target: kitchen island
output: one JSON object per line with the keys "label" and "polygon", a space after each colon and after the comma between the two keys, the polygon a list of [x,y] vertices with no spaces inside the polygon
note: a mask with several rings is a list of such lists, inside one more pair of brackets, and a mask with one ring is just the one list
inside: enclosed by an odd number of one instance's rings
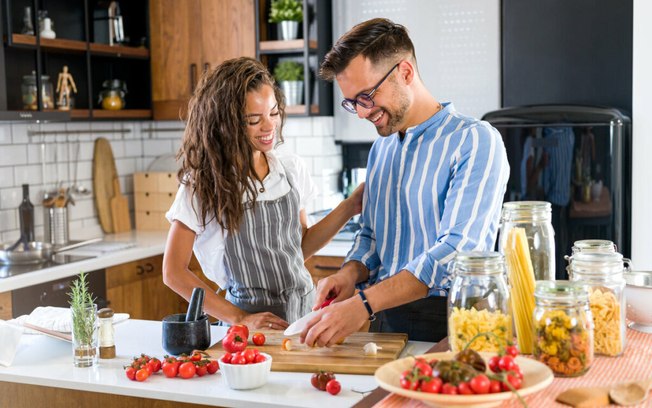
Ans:
{"label": "kitchen island", "polygon": [[[142,382],[131,381],[126,377],[123,366],[130,364],[132,357],[143,353],[160,358],[166,354],[161,345],[161,322],[131,319],[115,325],[115,332],[117,355],[116,359],[100,360],[97,366],[90,368],[74,368],[70,343],[41,335],[23,334],[13,364],[9,367],[0,367],[0,407],[71,407],[75,406],[114,407],[192,407],[196,404],[209,406],[304,407],[349,407],[360,401],[366,392],[376,389],[377,385],[372,375],[336,375],[342,386],[341,394],[334,396],[313,388],[310,383],[311,373],[271,372],[267,384],[258,389],[243,391],[231,390],[220,373],[185,380],[178,377],[170,379],[159,373]],[[409,342],[403,353],[417,354],[425,352],[433,343]],[[219,340],[225,332],[225,328],[213,326],[212,334],[213,342]]]}

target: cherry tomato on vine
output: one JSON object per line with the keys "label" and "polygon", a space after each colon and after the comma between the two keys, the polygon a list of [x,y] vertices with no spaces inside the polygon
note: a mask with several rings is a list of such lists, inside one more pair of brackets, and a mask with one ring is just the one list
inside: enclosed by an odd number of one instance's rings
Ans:
{"label": "cherry tomato on vine", "polygon": [[490,379],[484,374],[477,375],[469,381],[469,385],[475,394],[485,394],[489,393],[490,389],[491,383]]}
{"label": "cherry tomato on vine", "polygon": [[428,380],[424,380],[421,382],[420,389],[422,392],[433,393],[439,393],[441,392],[441,388],[443,384],[442,380],[438,377],[432,377],[432,378]]}
{"label": "cherry tomato on vine", "polygon": [[519,351],[517,346],[515,345],[510,345],[505,348],[505,350],[506,354],[511,356],[515,358],[516,357],[519,355]]}
{"label": "cherry tomato on vine", "polygon": [[196,368],[195,364],[189,361],[182,363],[179,367],[179,374],[182,378],[187,379],[192,378],[196,373]]}
{"label": "cherry tomato on vine", "polygon": [[131,367],[127,367],[126,370],[126,376],[131,380],[135,380],[136,372],[137,371],[135,368]]}
{"label": "cherry tomato on vine", "polygon": [[144,369],[139,369],[136,373],[135,377],[137,381],[141,382],[146,380],[150,375],[149,371],[147,369],[143,368]]}
{"label": "cherry tomato on vine", "polygon": [[207,370],[209,374],[213,374],[217,372],[219,369],[219,364],[217,360],[210,360],[210,361],[207,365]]}

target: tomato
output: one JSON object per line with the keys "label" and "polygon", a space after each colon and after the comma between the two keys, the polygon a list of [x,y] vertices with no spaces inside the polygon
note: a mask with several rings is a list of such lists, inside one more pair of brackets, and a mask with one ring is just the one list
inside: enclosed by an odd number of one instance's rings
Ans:
{"label": "tomato", "polygon": [[445,383],[442,385],[441,392],[443,394],[454,395],[458,395],[458,390],[456,386],[451,383]]}
{"label": "tomato", "polygon": [[177,361],[173,362],[167,362],[167,361],[162,364],[162,368],[164,375],[168,378],[173,378],[177,376],[178,375],[179,367],[181,363]]}
{"label": "tomato", "polygon": [[464,395],[469,395],[473,394],[473,392],[468,382],[460,382],[457,387],[458,389],[458,393]]}
{"label": "tomato", "polygon": [[331,379],[326,385],[326,391],[332,395],[337,395],[341,390],[341,384],[335,379]]}
{"label": "tomato", "polygon": [[266,339],[264,334],[259,332],[253,334],[252,339],[253,343],[257,346],[261,346],[265,344]]}
{"label": "tomato", "polygon": [[517,346],[515,345],[510,345],[505,348],[505,350],[506,354],[511,356],[515,358],[516,357],[519,355],[519,351]]}
{"label": "tomato", "polygon": [[407,369],[401,375],[400,380],[400,384],[402,388],[410,390],[417,390],[420,386],[420,380],[413,375],[412,370]]}
{"label": "tomato", "polygon": [[325,391],[327,386],[328,382],[335,379],[335,376],[333,372],[320,371],[313,374],[311,378],[311,384],[316,388],[322,391]]}
{"label": "tomato", "polygon": [[237,332],[233,332],[226,335],[222,341],[222,344],[225,351],[232,353],[239,352],[245,349],[247,345],[247,339]]}
{"label": "tomato", "polygon": [[219,364],[217,360],[210,360],[210,361],[207,365],[207,370],[209,374],[215,374],[219,369]]}
{"label": "tomato", "polygon": [[187,379],[192,378],[196,373],[196,367],[194,363],[190,362],[183,362],[179,367],[179,374],[182,378]]}
{"label": "tomato", "polygon": [[476,394],[485,394],[489,393],[490,389],[491,383],[490,379],[484,374],[478,374],[474,378],[470,380],[469,385],[472,391]]}
{"label": "tomato", "polygon": [[147,365],[148,371],[150,371],[150,373],[154,373],[159,372],[162,366],[161,361],[156,358],[153,358],[148,361],[146,365]]}
{"label": "tomato", "polygon": [[[522,386],[522,380],[517,377],[510,374],[508,374],[505,381],[512,387],[516,390],[520,389]],[[503,391],[511,391],[510,387],[505,383],[501,383],[501,387]]]}
{"label": "tomato", "polygon": [[501,382],[497,380],[492,380],[494,379],[490,380],[490,393],[497,393],[501,392]]}
{"label": "tomato", "polygon": [[263,355],[259,354],[255,356],[254,363],[258,363],[266,361],[268,359]]}
{"label": "tomato", "polygon": [[417,370],[418,374],[424,376],[428,377],[432,375],[432,367],[428,363],[423,360],[417,360],[414,365],[414,368]]}
{"label": "tomato", "polygon": [[515,364],[513,356],[505,355],[498,360],[498,368],[502,371],[510,371],[514,369]]}
{"label": "tomato", "polygon": [[136,369],[130,366],[126,368],[126,376],[131,380],[135,380],[136,373]]}
{"label": "tomato", "polygon": [[489,367],[492,372],[496,373],[500,371],[498,364],[499,360],[500,360],[500,356],[496,355],[490,358],[488,364]]}
{"label": "tomato", "polygon": [[247,340],[249,336],[249,330],[247,326],[243,324],[240,324],[236,325],[230,326],[228,330],[227,329],[227,334],[234,332],[240,333],[245,340]]}
{"label": "tomato", "polygon": [[252,349],[247,349],[242,352],[247,364],[250,364],[254,362],[256,355],[254,350]]}
{"label": "tomato", "polygon": [[512,373],[518,378],[522,380],[523,379],[523,375],[521,370],[519,366],[515,364],[514,369],[513,367]]}
{"label": "tomato", "polygon": [[227,352],[219,359],[223,362],[229,364],[231,363],[232,357],[233,356],[232,353]]}
{"label": "tomato", "polygon": [[433,377],[429,380],[424,380],[421,382],[420,389],[422,392],[433,393],[440,393],[443,383],[441,379],[437,377]]}
{"label": "tomato", "polygon": [[230,363],[236,365],[243,365],[247,364],[246,358],[244,356],[241,352],[237,352],[239,353],[234,354],[232,358]]}
{"label": "tomato", "polygon": [[137,381],[141,382],[146,380],[150,375],[149,371],[146,369],[139,369],[136,373],[135,377]]}
{"label": "tomato", "polygon": [[194,351],[190,357],[190,361],[201,361],[202,357],[201,353]]}
{"label": "tomato", "polygon": [[200,377],[201,377],[207,374],[208,372],[208,366],[205,364],[199,364],[201,365],[196,365],[196,375]]}

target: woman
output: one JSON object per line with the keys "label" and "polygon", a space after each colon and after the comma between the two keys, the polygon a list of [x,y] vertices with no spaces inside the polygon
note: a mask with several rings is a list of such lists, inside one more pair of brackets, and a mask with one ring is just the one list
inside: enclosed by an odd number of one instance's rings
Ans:
{"label": "woman", "polygon": [[[237,58],[225,62],[204,77],[189,104],[188,120],[179,154],[182,164],[178,176],[181,184],[174,203],[166,215],[171,224],[164,258],[163,275],[165,284],[188,300],[194,287],[202,287],[206,290],[205,311],[228,325],[245,324],[251,328],[284,329],[293,321],[310,311],[314,300],[314,288],[310,274],[303,265],[304,261],[327,243],[352,216],[361,212],[362,188],[358,189],[318,224],[308,229],[304,205],[314,192],[314,186],[304,165],[297,157],[278,157],[273,148],[283,141],[281,130],[285,117],[283,96],[266,68],[259,62],[250,58]],[[216,294],[188,268],[193,250],[201,265],[205,275],[227,291],[225,298]]]}

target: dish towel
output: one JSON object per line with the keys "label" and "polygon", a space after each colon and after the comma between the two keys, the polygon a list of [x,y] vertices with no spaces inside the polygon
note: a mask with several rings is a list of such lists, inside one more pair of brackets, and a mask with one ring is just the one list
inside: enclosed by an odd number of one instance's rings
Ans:
{"label": "dish towel", "polygon": [[[72,332],[72,323],[69,308],[46,306],[35,308],[31,314],[18,317],[8,322],[21,326],[25,323],[51,330],[67,333]],[[113,319],[114,324],[127,320],[130,314],[124,313],[115,313]],[[39,332],[26,328],[24,328],[26,334],[42,334]]]}
{"label": "dish towel", "polygon": [[9,366],[12,364],[21,336],[23,333],[23,328],[8,323],[3,320],[0,320],[0,343],[3,347],[0,347],[0,365]]}

